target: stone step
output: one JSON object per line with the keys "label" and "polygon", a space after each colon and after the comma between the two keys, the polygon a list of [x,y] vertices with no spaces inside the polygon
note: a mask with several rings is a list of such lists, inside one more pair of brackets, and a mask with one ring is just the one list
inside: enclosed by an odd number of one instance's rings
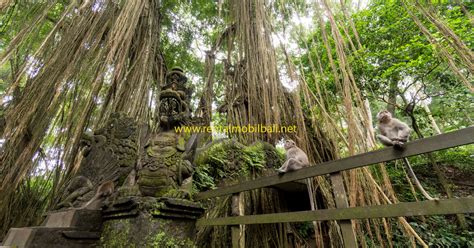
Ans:
{"label": "stone step", "polygon": [[9,246],[14,245],[20,247],[18,248],[25,247],[26,247],[27,243],[27,242],[33,231],[31,228],[10,228],[4,240],[3,246],[4,245]]}
{"label": "stone step", "polygon": [[42,225],[48,227],[62,227],[66,228],[69,227],[73,227],[84,230],[93,231],[97,231],[101,229],[102,219],[102,215],[101,210],[75,209],[70,209],[68,210],[63,210],[51,212],[48,213],[46,218]]}
{"label": "stone step", "polygon": [[100,239],[100,232],[96,232],[84,231],[76,230],[78,231],[63,231],[63,234],[66,238],[71,239],[87,239],[96,240]]}
{"label": "stone step", "polygon": [[9,231],[3,245],[8,247],[8,246],[20,248],[41,248],[45,247],[52,248],[59,248],[63,247],[74,248],[82,248],[95,247],[95,245],[100,238],[100,232],[92,232],[80,230],[73,228],[63,228],[39,226],[41,227],[11,228]]}
{"label": "stone step", "polygon": [[100,210],[76,209],[71,209],[67,210],[61,210],[48,213],[46,218],[42,225],[37,227],[11,228],[7,234],[3,245],[21,248],[40,247],[92,247],[100,238],[100,232],[102,225],[102,214]]}

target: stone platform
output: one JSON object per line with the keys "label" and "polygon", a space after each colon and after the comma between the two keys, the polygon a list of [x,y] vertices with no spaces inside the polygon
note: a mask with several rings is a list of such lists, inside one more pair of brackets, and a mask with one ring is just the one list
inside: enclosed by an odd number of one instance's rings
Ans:
{"label": "stone platform", "polygon": [[199,204],[188,200],[160,197],[162,198],[146,197],[127,197],[115,201],[113,205],[103,211],[103,218],[104,220],[101,241],[101,247],[116,247],[120,244],[126,243],[131,246],[140,247],[150,246],[151,247],[193,247],[193,241],[195,234],[195,220],[204,212]]}
{"label": "stone platform", "polygon": [[53,248],[66,247],[95,247],[100,238],[100,233],[102,226],[102,215],[100,210],[72,209],[74,210],[65,210],[48,213],[47,217],[41,226],[18,228],[11,228],[5,238],[3,246],[10,247],[26,248],[35,247],[49,247]]}
{"label": "stone platform", "polygon": [[117,199],[102,210],[75,209],[50,212],[41,226],[20,228],[11,228],[4,240],[3,247],[29,248],[36,247],[60,248],[65,247],[77,248],[100,247],[194,247],[195,221],[204,212],[199,204],[188,200],[171,198],[139,197],[133,197],[124,197]]}

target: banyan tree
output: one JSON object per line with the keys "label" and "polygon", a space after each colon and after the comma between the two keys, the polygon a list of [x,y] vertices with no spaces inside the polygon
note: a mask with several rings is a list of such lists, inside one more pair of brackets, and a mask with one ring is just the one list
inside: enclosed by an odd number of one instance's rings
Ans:
{"label": "banyan tree", "polygon": [[[429,242],[419,234],[418,222],[427,222],[423,217],[408,220],[404,217],[337,221],[329,220],[308,222],[223,226],[195,226],[196,219],[369,206],[398,203],[399,197],[384,163],[271,187],[255,189],[208,200],[198,200],[194,197],[201,192],[273,175],[285,160],[281,142],[291,139],[307,154],[312,166],[377,149],[372,108],[382,105],[375,96],[384,87],[376,85],[360,71],[382,64],[369,57],[372,47],[360,32],[360,7],[351,1],[279,1],[257,0],[198,1],[181,2],[152,0],[120,1],[85,0],[81,1],[6,1],[0,5],[2,16],[0,20],[0,76],[5,87],[1,87],[0,131],[2,135],[0,155],[0,236],[6,244],[25,246],[54,244],[72,247],[125,247],[129,245],[140,247],[228,247],[237,244],[241,247],[346,247],[348,232],[357,246],[393,247],[401,244],[427,247]],[[472,50],[452,26],[444,20],[438,6],[428,3],[401,1],[399,5],[437,61],[450,70],[449,78],[461,92],[472,92]],[[405,99],[411,85],[420,85],[414,95],[428,94],[422,78],[415,78],[399,73],[392,78],[406,78],[399,83],[389,83],[387,108],[413,114],[409,107],[423,102]],[[259,125],[278,129],[265,132],[229,132],[216,134],[215,127],[247,127]],[[469,23],[471,5],[456,4],[463,21]],[[212,127],[213,132],[177,132],[184,127]],[[308,16],[312,31],[303,30],[302,14]],[[398,105],[396,94],[408,105],[405,109]],[[279,128],[293,126],[293,132],[278,132]],[[466,227],[466,218],[458,214],[460,226]],[[409,85],[402,93],[399,85]],[[428,156],[430,163],[436,163],[435,158]],[[380,0],[369,4],[381,6]],[[5,81],[4,68],[9,69]]]}

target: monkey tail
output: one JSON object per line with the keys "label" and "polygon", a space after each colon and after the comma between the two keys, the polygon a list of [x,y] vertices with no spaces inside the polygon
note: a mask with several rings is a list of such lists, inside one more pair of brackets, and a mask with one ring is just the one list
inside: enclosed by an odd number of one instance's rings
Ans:
{"label": "monkey tail", "polygon": [[439,198],[434,198],[430,196],[428,192],[427,193],[416,176],[407,158],[403,158],[404,163],[409,175],[412,179],[417,187],[423,195],[423,196],[429,200],[439,200]]}

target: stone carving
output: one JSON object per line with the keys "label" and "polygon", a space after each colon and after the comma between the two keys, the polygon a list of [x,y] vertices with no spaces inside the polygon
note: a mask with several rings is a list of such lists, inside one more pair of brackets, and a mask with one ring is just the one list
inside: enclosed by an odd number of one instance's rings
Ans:
{"label": "stone carving", "polygon": [[82,200],[82,196],[90,192],[93,188],[91,181],[87,178],[83,176],[75,176],[70,182],[66,188],[63,199],[57,206],[57,208],[67,208],[74,207],[74,202],[79,199],[80,200]]}
{"label": "stone carving", "polygon": [[174,68],[166,75],[166,82],[160,94],[160,129],[158,133],[152,134],[146,143],[142,168],[138,172],[138,183],[140,191],[143,196],[182,198],[189,198],[189,189],[185,188],[190,186],[193,169],[190,158],[196,147],[197,141],[196,136],[192,137],[187,144],[183,135],[176,133],[174,128],[184,124],[189,124],[191,120],[189,108],[191,91],[186,85],[187,79],[182,70],[178,68]]}
{"label": "stone carving", "polygon": [[56,208],[80,207],[86,202],[92,198],[100,184],[106,181],[112,181],[117,185],[122,185],[126,178],[135,167],[138,156],[138,124],[131,118],[127,117],[120,113],[114,113],[104,127],[100,128],[91,135],[84,135],[81,141],[82,145],[82,152],[83,156],[80,167],[76,175],[68,184],[61,200]]}
{"label": "stone carving", "polygon": [[[191,91],[186,85],[187,80],[180,68],[174,68],[167,76],[160,95],[160,109],[159,128],[158,132],[149,134],[142,151],[136,169],[137,180],[134,186],[123,186],[119,191],[119,196],[103,210],[104,226],[101,238],[101,246],[106,247],[116,247],[112,244],[125,243],[138,247],[144,247],[150,244],[157,247],[194,247],[193,238],[195,231],[195,220],[204,212],[200,204],[190,200],[190,195],[192,183],[191,176],[194,170],[192,164],[198,141],[197,134],[189,137],[175,132],[174,128],[194,121],[190,118],[189,103]],[[133,189],[130,194],[122,194],[121,190],[128,188]],[[129,177],[133,181],[135,175],[133,170]],[[139,194],[134,195],[137,190]],[[117,240],[118,236],[122,240]]]}
{"label": "stone carving", "polygon": [[[57,208],[81,207],[93,197],[99,185],[107,181],[113,181],[118,190],[113,194],[113,198],[120,197],[145,196],[190,199],[191,176],[193,172],[192,162],[198,140],[196,135],[189,137],[176,133],[175,127],[191,123],[190,106],[191,89],[186,85],[187,79],[181,68],[174,68],[167,74],[165,84],[161,87],[159,109],[160,107],[159,129],[157,133],[147,134],[148,129],[141,127],[131,118],[119,113],[114,113],[104,127],[100,128],[91,135],[85,135],[82,140],[82,147],[83,158],[78,172],[68,185]],[[138,151],[139,143],[144,144],[142,150]],[[147,138],[146,142],[141,140]]]}
{"label": "stone carving", "polygon": [[161,131],[170,131],[173,127],[185,124],[189,124],[190,118],[190,112],[189,105],[190,107],[191,88],[186,85],[187,78],[184,74],[182,69],[175,67],[166,76],[166,83],[162,86],[159,99],[160,99],[160,125]]}
{"label": "stone carving", "polygon": [[[195,231],[195,220],[203,213],[203,209],[199,203],[190,200],[193,168],[192,163],[198,141],[197,134],[189,137],[175,132],[174,128],[192,122],[190,115],[190,101],[191,89],[186,85],[187,79],[180,68],[174,68],[168,73],[159,98],[160,115],[158,132],[149,134],[146,126],[139,125],[133,119],[117,113],[112,115],[106,125],[89,135],[85,135],[81,141],[81,155],[80,166],[76,175],[64,188],[56,211],[49,213],[47,228],[35,227],[33,231],[26,230],[38,244],[48,247],[56,245],[63,247],[82,247],[86,244],[91,246],[112,247],[127,245],[131,247],[147,247],[151,244],[155,247],[194,247],[193,238]],[[108,192],[96,203],[95,193],[99,196],[103,192]],[[104,189],[105,185],[114,185],[108,190]],[[80,226],[72,223],[79,221]],[[82,246],[73,246],[77,243]]]}

